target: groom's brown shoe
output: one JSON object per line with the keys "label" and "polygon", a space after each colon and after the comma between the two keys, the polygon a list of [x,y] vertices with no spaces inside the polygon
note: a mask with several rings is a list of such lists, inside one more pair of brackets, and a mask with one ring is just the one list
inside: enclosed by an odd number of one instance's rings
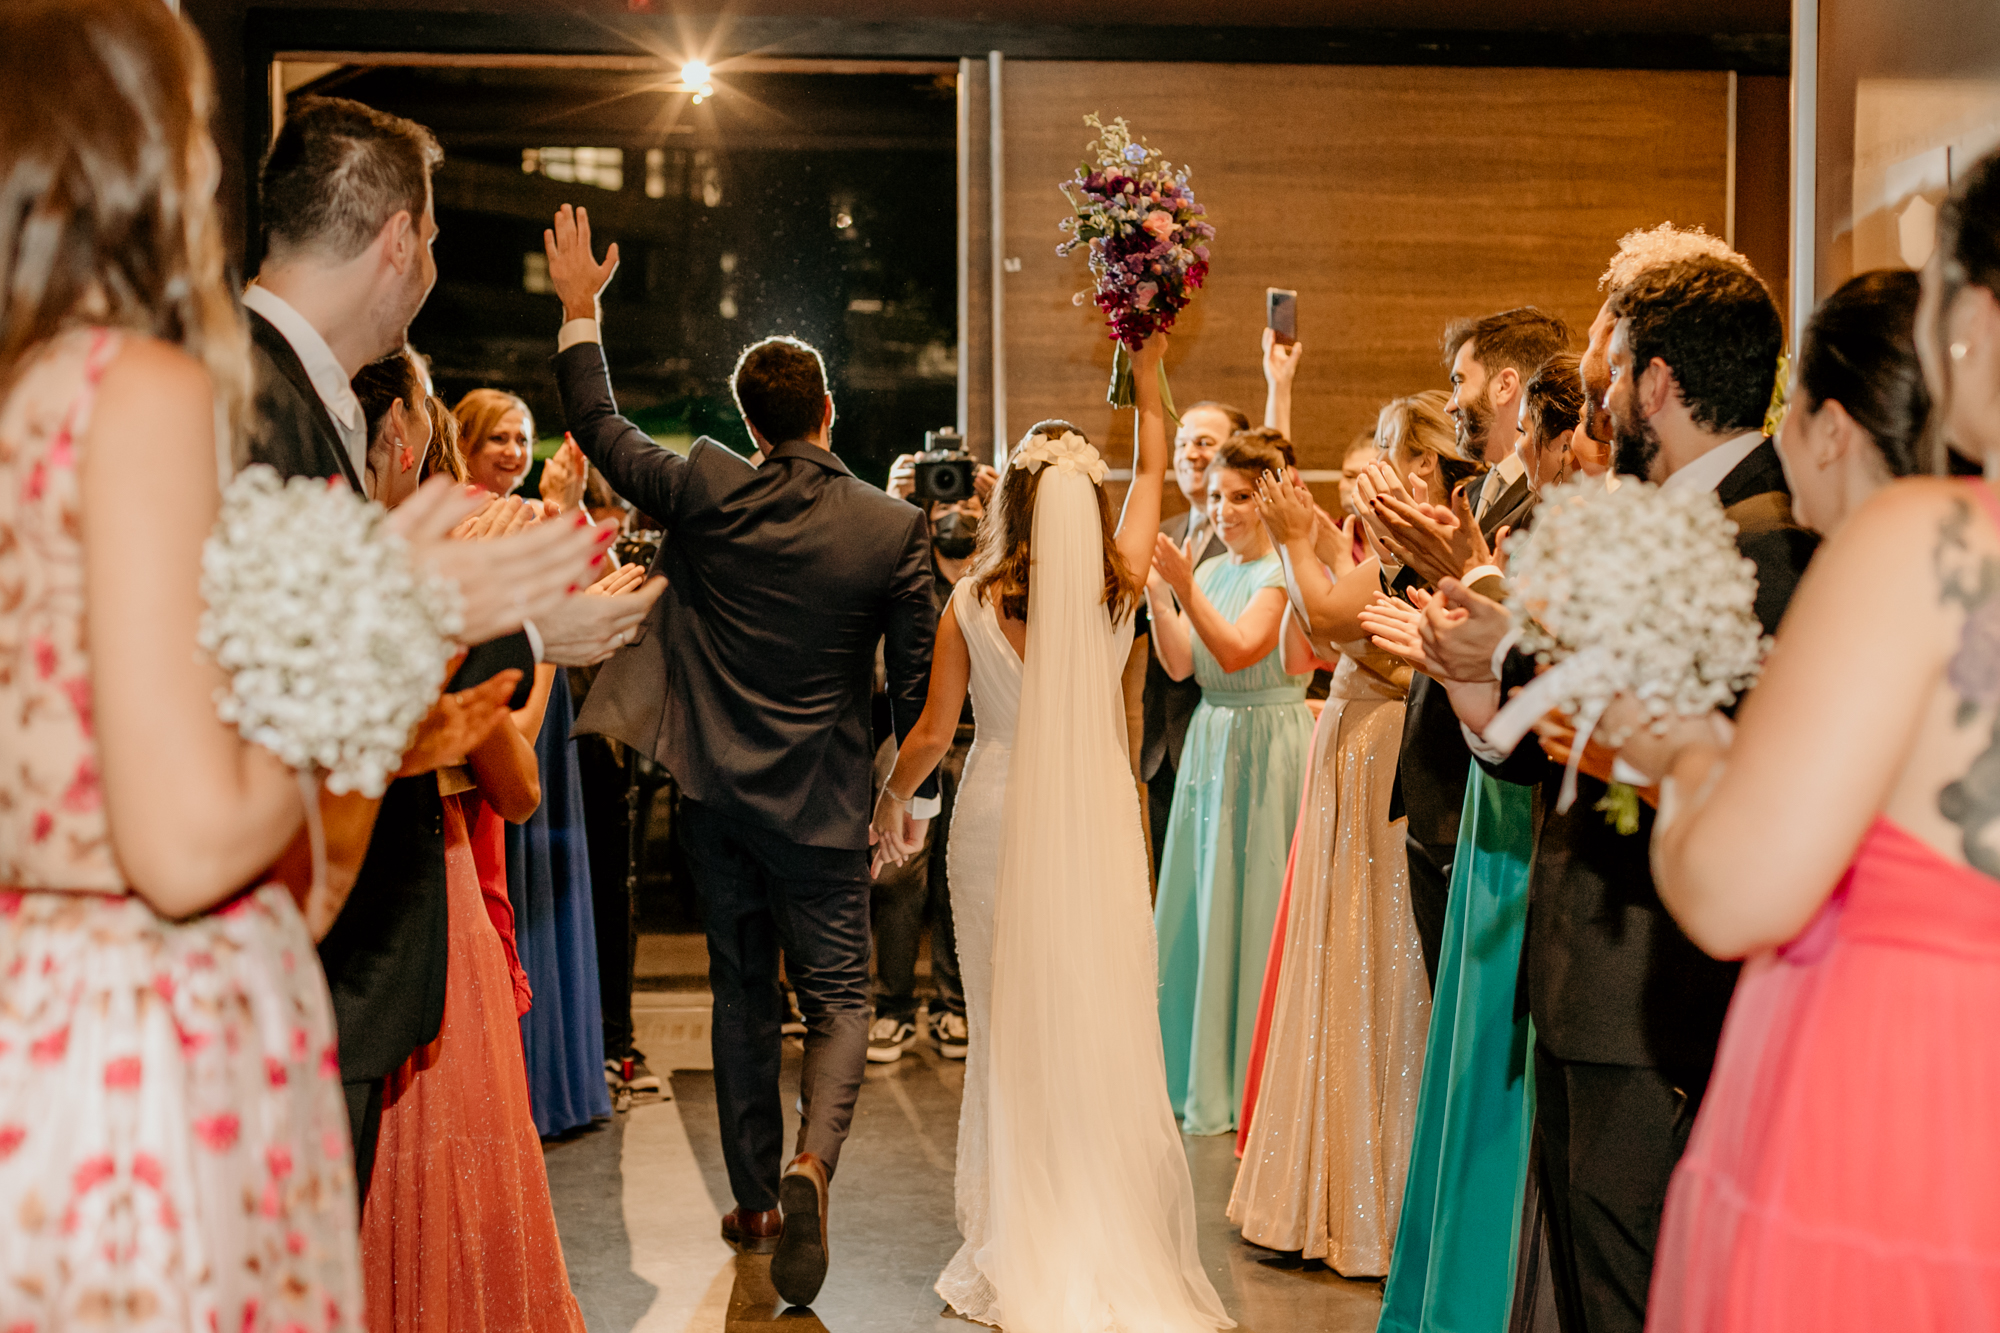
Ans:
{"label": "groom's brown shoe", "polygon": [[829,1184],[826,1170],[815,1154],[801,1153],[787,1168],[780,1181],[779,1198],[784,1217],[783,1228],[771,1266],[771,1279],[776,1292],[792,1306],[808,1306],[819,1293],[828,1268],[827,1213]]}
{"label": "groom's brown shoe", "polygon": [[782,1227],[782,1214],[776,1209],[759,1211],[747,1210],[740,1207],[721,1218],[721,1238],[741,1252],[756,1253],[767,1253],[775,1250]]}

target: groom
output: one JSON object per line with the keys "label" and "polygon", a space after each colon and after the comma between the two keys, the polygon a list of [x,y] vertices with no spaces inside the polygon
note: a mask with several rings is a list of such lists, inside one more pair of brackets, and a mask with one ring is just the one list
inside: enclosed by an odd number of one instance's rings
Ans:
{"label": "groom", "polygon": [[[827,1271],[827,1193],[865,1069],[872,1006],[868,975],[872,747],[870,707],[876,646],[885,639],[889,689],[899,739],[916,723],[926,696],[936,617],[923,511],[853,477],[830,449],[834,408],[817,351],[792,338],[770,338],[744,351],[734,372],[734,397],[765,461],[757,468],[711,439],[699,439],[685,458],[661,447],[617,412],[599,339],[599,295],[618,265],[615,243],[600,265],[592,255],[587,212],[563,206],[545,237],[551,277],[565,309],[555,362],[568,429],[614,490],[663,523],[667,535],[654,569],[670,579],[643,641],[615,656],[594,685],[590,702],[619,720],[603,728],[665,764],[682,792],[682,837],[704,913],[714,1005],[712,1039],[724,1156],[737,1207],[722,1220],[723,1238],[743,1248],[775,1248],[771,1273],[778,1294],[796,1306],[811,1302]],[[780,950],[808,1025],[796,1157],[782,1170]],[[935,805],[933,782],[912,806]],[[920,841],[923,821],[914,818],[905,835]]]}

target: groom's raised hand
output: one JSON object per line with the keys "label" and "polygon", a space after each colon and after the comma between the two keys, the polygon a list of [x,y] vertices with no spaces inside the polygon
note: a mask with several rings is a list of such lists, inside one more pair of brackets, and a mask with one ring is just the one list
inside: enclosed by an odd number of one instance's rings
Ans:
{"label": "groom's raised hand", "polygon": [[594,257],[587,209],[564,204],[555,215],[552,228],[545,230],[544,237],[550,277],[563,306],[565,320],[599,317],[599,297],[619,266],[619,250],[615,242],[609,246],[601,264]]}

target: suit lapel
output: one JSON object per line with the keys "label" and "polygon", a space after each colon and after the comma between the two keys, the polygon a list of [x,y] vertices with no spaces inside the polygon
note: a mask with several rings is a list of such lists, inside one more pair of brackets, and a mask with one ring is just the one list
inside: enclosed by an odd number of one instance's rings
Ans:
{"label": "suit lapel", "polygon": [[355,470],[351,457],[336,425],[296,352],[281,332],[258,312],[246,309],[251,336],[269,356],[279,373],[307,405],[315,425],[316,442],[337,465],[339,473],[357,493],[366,494],[362,480]]}
{"label": "suit lapel", "polygon": [[1489,538],[1503,526],[1518,527],[1524,511],[1532,505],[1533,498],[1525,471],[1503,490],[1479,521],[1479,526],[1483,535]]}

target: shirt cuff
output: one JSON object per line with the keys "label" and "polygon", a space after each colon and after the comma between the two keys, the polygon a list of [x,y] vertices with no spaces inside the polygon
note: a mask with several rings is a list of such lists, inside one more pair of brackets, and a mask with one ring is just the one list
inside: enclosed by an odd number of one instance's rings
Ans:
{"label": "shirt cuff", "polygon": [[544,642],[537,627],[532,620],[524,620],[522,626],[523,631],[528,640],[534,662],[538,666],[543,664],[545,656]]}
{"label": "shirt cuff", "polygon": [[559,329],[557,343],[559,353],[581,343],[601,343],[599,324],[595,318],[578,318],[566,321]]}
{"label": "shirt cuff", "polygon": [[1500,749],[1486,742],[1480,734],[1461,721],[1459,725],[1464,738],[1473,755],[1490,763],[1501,763],[1509,757],[1509,752]]}
{"label": "shirt cuff", "polygon": [[926,820],[934,818],[941,812],[942,802],[941,797],[915,797],[908,803],[907,812],[909,817],[913,819]]}
{"label": "shirt cuff", "polygon": [[1504,577],[1504,573],[1497,564],[1488,563],[1469,570],[1459,579],[1460,584],[1469,589],[1483,579],[1490,577]]}

